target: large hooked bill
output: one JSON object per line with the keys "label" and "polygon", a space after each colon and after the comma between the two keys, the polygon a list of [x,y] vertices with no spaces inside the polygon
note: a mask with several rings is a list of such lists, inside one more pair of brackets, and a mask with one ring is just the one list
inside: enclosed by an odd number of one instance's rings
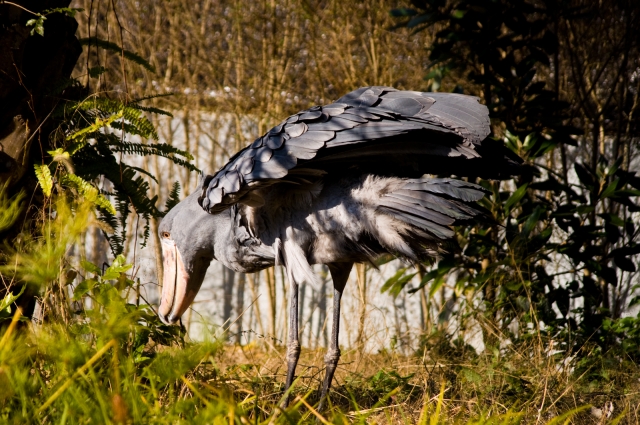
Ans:
{"label": "large hooked bill", "polygon": [[[158,311],[158,315],[162,322],[168,325],[174,324],[178,321],[194,300],[202,282],[190,282],[192,277],[185,267],[181,254],[175,242],[171,240],[164,239],[161,244],[162,246],[164,272],[161,302]],[[197,280],[200,273],[194,273]]]}

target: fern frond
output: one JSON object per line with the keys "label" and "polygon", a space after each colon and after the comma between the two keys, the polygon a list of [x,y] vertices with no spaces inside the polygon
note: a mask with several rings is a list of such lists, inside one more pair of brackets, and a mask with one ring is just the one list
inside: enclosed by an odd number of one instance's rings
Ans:
{"label": "fern frond", "polygon": [[143,230],[143,234],[141,240],[141,246],[142,248],[146,247],[148,241],[150,236],[150,217],[148,216],[144,216],[145,220]]}
{"label": "fern frond", "polygon": [[99,220],[105,223],[113,230],[113,234],[109,234],[105,229],[101,229],[103,232],[103,234],[109,243],[111,251],[115,255],[121,253],[124,249],[124,240],[120,234],[114,230],[118,228],[119,222],[116,216],[107,211],[99,210]]}
{"label": "fern frond", "polygon": [[[138,155],[142,156],[155,155],[164,157],[170,160],[174,163],[189,169],[190,170],[200,172],[200,170],[194,165],[187,161],[188,160],[193,160],[193,156],[186,151],[174,147],[165,143],[145,144],[129,142],[123,142],[119,140],[111,145],[114,152],[123,153],[131,155]],[[178,155],[185,157],[187,160],[181,159],[175,156]]]}
{"label": "fern frond", "polygon": [[131,125],[135,127],[135,129],[128,127],[129,130],[123,128],[124,126],[120,122],[114,124],[110,123],[112,127],[118,129],[126,131],[133,131],[137,134],[145,138],[150,138],[157,141],[159,138],[154,126],[143,114],[144,108],[135,104],[125,104],[116,99],[98,98],[92,98],[79,103],[77,105],[79,109],[90,111],[99,111],[103,114],[120,114]]}
{"label": "fern frond", "polygon": [[107,199],[90,183],[78,176],[73,174],[66,174],[62,176],[60,180],[62,184],[76,189],[78,193],[89,201],[93,203],[98,207],[113,214],[116,214],[116,210],[108,199]]}
{"label": "fern frond", "polygon": [[81,136],[96,132],[97,131],[104,127],[112,124],[116,120],[120,119],[123,115],[123,111],[119,111],[111,116],[103,120],[96,117],[95,123],[87,127],[81,129],[67,136],[67,140],[75,140],[80,138]]}
{"label": "fern frond", "polygon": [[154,175],[153,175],[149,172],[148,171],[138,167],[124,164],[122,164],[138,172],[147,176],[152,179],[155,183],[158,183],[158,181]]}
{"label": "fern frond", "polygon": [[179,155],[184,157],[189,160],[194,160],[193,156],[188,152],[175,147],[167,143],[145,144],[129,142],[122,142],[119,140],[112,145],[115,152],[120,152],[128,154],[147,155],[160,155],[164,156],[175,155]]}
{"label": "fern frond", "polygon": [[136,104],[135,108],[140,110],[143,111],[160,115],[164,115],[173,118],[173,114],[167,111],[154,107],[146,107],[139,105]]}
{"label": "fern frond", "polygon": [[109,170],[105,175],[114,185],[115,192],[117,193],[117,200],[131,205],[137,214],[147,214],[150,216],[160,216],[160,211],[156,208],[157,199],[157,195],[151,198],[147,197],[150,190],[149,184],[145,179],[138,175],[134,169],[125,164],[120,164],[118,171]]}
{"label": "fern frond", "polygon": [[34,166],[37,179],[40,185],[45,196],[50,197],[52,192],[53,184],[53,179],[49,167],[46,165],[41,165],[35,164]]}
{"label": "fern frond", "polygon": [[[139,99],[126,104],[117,99],[93,97],[77,102],[66,102],[61,113],[66,121],[60,132],[67,135],[65,145],[51,154],[57,158],[73,157],[76,172],[70,171],[61,180],[64,185],[73,189],[96,205],[99,219],[103,224],[102,229],[114,255],[122,253],[125,245],[127,224],[134,212],[142,219],[142,246],[146,244],[150,235],[150,219],[165,215],[157,208],[158,196],[150,197],[150,181],[145,176],[158,183],[157,179],[146,170],[126,164],[118,158],[120,153],[139,156],[154,155],[161,156],[192,171],[200,171],[190,162],[195,158],[187,152],[165,143],[135,143],[123,140],[119,132],[105,131],[106,126],[122,131],[124,135],[138,135],[146,139],[158,140],[158,134],[145,113],[156,113],[171,116],[171,114],[158,108],[141,106],[137,103],[145,99]],[[89,182],[101,176],[113,183],[111,193],[100,191]],[[169,209],[179,201],[180,185],[176,181],[165,206]],[[157,95],[152,97],[162,97],[166,95]],[[104,195],[110,196],[111,202]]]}
{"label": "fern frond", "polygon": [[79,40],[80,44],[82,45],[99,47],[120,54],[129,60],[140,65],[151,72],[155,73],[155,68],[146,60],[134,52],[125,49],[115,43],[105,40],[99,38],[94,36],[94,37],[83,38]]}
{"label": "fern frond", "polygon": [[[91,116],[106,118],[111,117],[115,114],[122,114],[121,116],[127,122],[113,122],[117,120],[110,120],[111,127],[142,136],[142,137],[152,139],[157,141],[159,138],[155,127],[142,112],[159,113],[169,116],[173,116],[169,113],[156,108],[146,107],[133,103],[125,104],[119,100],[115,99],[102,98],[94,97],[80,102],[76,102],[72,105],[76,111],[84,111]],[[129,126],[125,128],[122,127]]]}
{"label": "fern frond", "polygon": [[115,129],[131,135],[137,135],[143,137],[145,137],[142,131],[136,126],[131,124],[124,121],[118,121],[116,122],[111,124],[111,127]]}
{"label": "fern frond", "polygon": [[[122,117],[134,128],[129,127],[123,131],[132,131],[141,136],[148,139],[158,140],[158,134],[155,128],[149,119],[142,114],[143,110],[141,106],[133,104],[126,105],[118,100],[114,99],[96,98],[79,106],[85,109],[87,106],[92,109],[97,109],[103,112],[109,112],[115,114],[122,112]],[[110,126],[122,129],[123,125],[117,123]]]}
{"label": "fern frond", "polygon": [[165,212],[167,212],[180,202],[179,196],[180,194],[180,190],[181,190],[179,181],[176,180],[173,184],[172,189],[169,194],[169,196],[165,204]]}

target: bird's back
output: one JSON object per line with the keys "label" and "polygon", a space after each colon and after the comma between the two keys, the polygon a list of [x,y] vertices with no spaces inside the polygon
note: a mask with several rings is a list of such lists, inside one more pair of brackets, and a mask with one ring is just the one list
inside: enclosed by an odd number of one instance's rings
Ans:
{"label": "bird's back", "polygon": [[282,250],[282,258],[298,268],[292,272],[303,280],[311,280],[313,275],[308,265],[342,262],[373,262],[380,254],[390,253],[411,261],[424,261],[435,256],[442,251],[453,234],[450,226],[476,219],[485,213],[475,202],[484,196],[484,189],[474,184],[452,179],[424,178],[413,179],[362,174],[323,182],[313,195],[311,190],[303,186],[293,190],[289,187],[284,194],[277,189],[264,194],[266,204],[259,208],[245,207],[239,210],[250,229],[265,245],[277,247]]}

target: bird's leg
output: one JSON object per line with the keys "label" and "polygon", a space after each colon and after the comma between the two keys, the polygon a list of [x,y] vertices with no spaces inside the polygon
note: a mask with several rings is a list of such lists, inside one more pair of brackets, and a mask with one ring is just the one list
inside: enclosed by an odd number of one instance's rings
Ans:
{"label": "bird's leg", "polygon": [[[289,324],[289,333],[288,338],[286,358],[288,370],[285,386],[285,393],[289,390],[294,380],[295,372],[301,349],[299,341],[298,318],[298,314],[299,310],[298,305],[298,284],[290,277],[290,288],[291,290]],[[289,405],[290,394],[287,394],[282,404],[283,409]]]}
{"label": "bird's leg", "polygon": [[326,371],[325,377],[322,385],[319,405],[318,410],[322,412],[325,402],[340,356],[340,352],[338,338],[339,334],[340,314],[341,298],[353,264],[351,263],[333,263],[328,265],[332,277],[334,289],[334,299],[331,337],[329,349],[325,357]]}

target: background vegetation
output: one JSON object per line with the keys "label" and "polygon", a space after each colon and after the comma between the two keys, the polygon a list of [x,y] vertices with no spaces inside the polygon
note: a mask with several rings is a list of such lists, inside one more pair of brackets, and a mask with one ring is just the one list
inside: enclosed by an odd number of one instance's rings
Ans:
{"label": "background vegetation", "polygon": [[[435,266],[401,267],[379,289],[394,297],[418,297],[420,313],[418,344],[404,343],[402,331],[375,353],[363,349],[373,272],[360,266],[356,274],[358,308],[349,320],[359,324],[353,349],[342,359],[331,411],[321,421],[428,423],[637,423],[639,402],[638,235],[638,151],[640,74],[640,6],[633,1],[418,1],[403,5],[392,2],[223,2],[103,1],[0,3],[0,98],[4,99],[0,114],[0,209],[1,265],[0,419],[10,423],[231,421],[241,423],[314,421],[321,349],[304,353],[295,403],[288,411],[278,410],[283,374],[276,319],[278,288],[284,282],[272,268],[256,277],[223,275],[223,288],[267,286],[268,310],[229,299],[228,322],[193,343],[183,329],[159,324],[139,276],[138,246],[155,242],[157,221],[196,182],[195,169],[216,170],[234,152],[287,114],[328,101],[362,85],[389,85],[405,89],[460,92],[476,95],[490,108],[494,136],[540,170],[507,182],[482,181],[493,194],[484,201],[500,225],[458,229],[460,250],[441,259]],[[230,329],[242,333],[242,314],[251,308],[261,338],[236,338],[237,346],[223,344]],[[481,329],[481,353],[469,345],[468,330]],[[181,140],[173,139],[176,120],[182,124]]]}

